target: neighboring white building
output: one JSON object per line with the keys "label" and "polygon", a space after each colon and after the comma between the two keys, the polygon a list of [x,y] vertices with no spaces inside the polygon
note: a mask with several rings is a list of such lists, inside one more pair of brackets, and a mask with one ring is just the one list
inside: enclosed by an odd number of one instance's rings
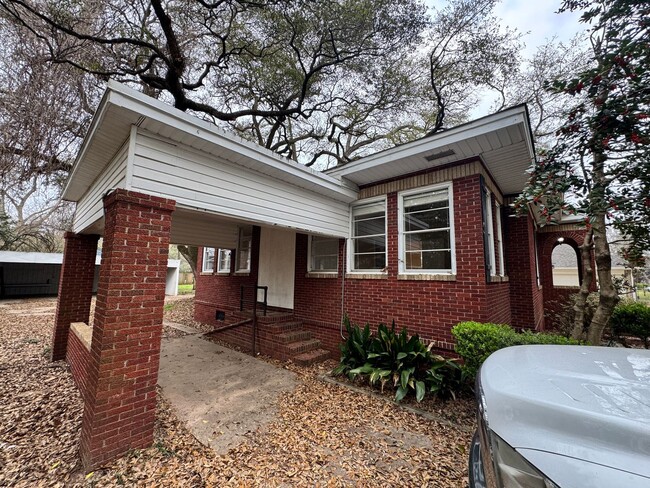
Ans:
{"label": "neighboring white building", "polygon": [[[60,272],[63,259],[63,253],[22,252],[6,251],[0,251],[0,298],[24,296],[33,296],[56,295],[58,291]],[[180,260],[169,259],[168,263],[165,295],[177,295],[178,287]],[[98,255],[96,259],[95,277],[92,291],[96,293],[99,274],[101,256]]]}

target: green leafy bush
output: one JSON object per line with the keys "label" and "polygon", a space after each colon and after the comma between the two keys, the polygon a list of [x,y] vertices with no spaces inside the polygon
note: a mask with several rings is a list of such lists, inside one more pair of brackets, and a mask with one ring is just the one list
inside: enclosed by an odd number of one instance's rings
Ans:
{"label": "green leafy bush", "polygon": [[352,369],[357,368],[365,364],[367,360],[367,355],[369,351],[371,343],[371,337],[370,328],[368,324],[362,329],[355,325],[353,326],[347,316],[344,317],[344,323],[347,334],[347,339],[340,345],[341,355],[340,363],[333,372],[334,375],[346,374]]}
{"label": "green leafy bush", "polygon": [[366,379],[372,385],[379,385],[383,391],[387,384],[396,389],[395,400],[400,401],[411,392],[419,403],[428,392],[442,398],[454,397],[464,386],[462,371],[456,362],[431,354],[430,350],[424,345],[417,335],[409,336],[406,328],[396,334],[394,321],[390,329],[383,324],[379,324],[376,335],[370,335],[368,324],[363,330],[346,320],[347,339],[341,347],[342,357],[339,365],[332,373],[337,375],[346,373],[352,379],[359,377]]}
{"label": "green leafy bush", "polygon": [[451,329],[456,341],[456,351],[464,360],[463,370],[468,378],[474,378],[480,366],[490,354],[498,350],[509,346],[530,344],[558,344],[562,345],[579,344],[579,342],[556,334],[535,333],[528,331],[518,333],[509,325],[475,322],[462,322]]}
{"label": "green leafy bush", "polygon": [[650,307],[638,302],[629,301],[618,304],[613,312],[610,322],[612,329],[612,334],[625,345],[625,340],[623,336],[628,335],[636,337],[643,341],[645,349],[649,347],[648,340],[650,336]]}

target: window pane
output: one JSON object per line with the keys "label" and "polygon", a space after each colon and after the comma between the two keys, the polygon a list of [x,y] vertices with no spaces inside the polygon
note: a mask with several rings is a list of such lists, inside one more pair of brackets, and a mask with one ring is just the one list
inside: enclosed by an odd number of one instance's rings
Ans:
{"label": "window pane", "polygon": [[449,229],[444,231],[436,231],[407,234],[406,237],[406,251],[423,250],[450,249],[450,233]]}
{"label": "window pane", "polygon": [[361,236],[370,235],[385,234],[385,219],[383,213],[377,217],[361,220],[355,220],[354,225],[354,236]]}
{"label": "window pane", "polygon": [[333,256],[316,256],[312,257],[312,270],[317,271],[337,271],[338,263],[338,255]]}
{"label": "window pane", "polygon": [[214,270],[214,262],[215,248],[204,248],[203,258],[202,271],[205,272],[210,272]]}
{"label": "window pane", "polygon": [[311,249],[310,250],[311,261],[309,266],[309,270],[316,271],[321,271],[336,272],[338,269],[338,262],[339,240],[335,238],[312,236],[310,240]]}
{"label": "window pane", "polygon": [[231,250],[224,249],[220,249],[219,252],[218,272],[230,272],[231,254]]}
{"label": "window pane", "polygon": [[354,255],[354,269],[380,270],[385,267],[385,253],[375,253],[371,254]]}
{"label": "window pane", "polygon": [[405,214],[404,219],[404,230],[407,232],[412,231],[441,228],[449,228],[449,212],[448,208],[441,208],[443,209],[428,210],[412,213]]}
{"label": "window pane", "polygon": [[377,236],[375,237],[367,237],[359,238],[354,240],[354,253],[374,253],[379,252],[384,253],[386,248],[385,236]]}
{"label": "window pane", "polygon": [[238,270],[250,270],[250,248],[242,248],[244,249],[240,249],[238,262],[239,264]]}
{"label": "window pane", "polygon": [[334,238],[326,238],[313,236],[315,237],[312,237],[311,246],[312,255],[338,254],[338,250],[339,244],[338,239]]}
{"label": "window pane", "polygon": [[448,189],[438,190],[404,197],[404,208],[406,212],[421,211],[421,210],[434,209],[448,206]]}
{"label": "window pane", "polygon": [[385,210],[385,203],[386,202],[382,201],[372,203],[360,205],[355,205],[352,209],[352,213],[353,217],[358,218],[366,218],[373,215],[383,215]]}
{"label": "window pane", "polygon": [[405,261],[407,269],[424,269],[447,270],[451,269],[451,251],[407,251]]}

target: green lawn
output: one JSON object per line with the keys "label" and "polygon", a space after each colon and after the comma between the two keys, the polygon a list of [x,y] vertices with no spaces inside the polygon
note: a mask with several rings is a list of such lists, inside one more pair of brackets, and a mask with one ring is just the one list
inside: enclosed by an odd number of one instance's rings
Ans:
{"label": "green lawn", "polygon": [[190,294],[194,293],[193,286],[192,284],[179,284],[178,287],[178,293],[179,295]]}
{"label": "green lawn", "polygon": [[641,286],[637,286],[637,295],[638,301],[639,301],[648,305],[650,305],[650,292],[645,290],[647,286],[648,285],[639,285]]}

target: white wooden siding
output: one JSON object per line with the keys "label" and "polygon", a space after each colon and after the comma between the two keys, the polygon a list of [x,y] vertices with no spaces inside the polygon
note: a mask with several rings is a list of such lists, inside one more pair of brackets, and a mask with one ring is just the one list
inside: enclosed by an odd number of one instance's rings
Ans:
{"label": "white wooden siding", "polygon": [[221,215],[253,223],[284,226],[319,234],[347,237],[349,222],[349,204],[322,196],[317,192],[299,187],[180,144],[174,143],[142,130],[138,130],[133,163],[133,177],[131,189],[175,199],[180,207],[201,209]]}
{"label": "white wooden siding", "polygon": [[127,155],[128,140],[118,151],[106,168],[97,178],[77,204],[73,225],[74,232],[82,232],[103,217],[103,196],[110,190],[116,188],[124,188],[126,181]]}

